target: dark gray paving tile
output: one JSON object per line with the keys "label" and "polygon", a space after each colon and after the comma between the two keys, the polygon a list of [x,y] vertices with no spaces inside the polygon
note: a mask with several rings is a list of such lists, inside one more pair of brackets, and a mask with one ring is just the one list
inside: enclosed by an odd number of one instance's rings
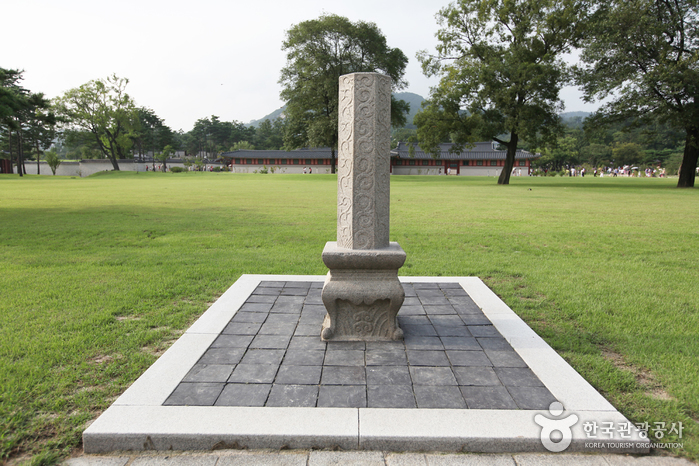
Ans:
{"label": "dark gray paving tile", "polygon": [[427,289],[421,288],[416,291],[418,296],[420,299],[425,298],[432,298],[437,297],[439,298],[444,297],[444,292],[440,289],[439,288],[433,289]]}
{"label": "dark gray paving tile", "polygon": [[470,327],[471,332],[474,337],[495,337],[502,338],[502,336],[493,325],[484,325],[482,326],[474,326]]}
{"label": "dark gray paving tile", "polygon": [[489,386],[485,387],[481,386],[461,386],[460,388],[469,409],[518,409],[517,405],[514,401],[505,387],[501,386]]}
{"label": "dark gray paving tile", "polygon": [[508,351],[492,350],[486,349],[485,352],[488,357],[495,367],[527,367],[526,363],[522,360],[520,356],[513,350]]}
{"label": "dark gray paving tile", "polygon": [[432,325],[430,319],[425,315],[409,315],[401,316],[399,313],[398,317],[398,321],[399,325]]}
{"label": "dark gray paving tile", "polygon": [[275,349],[249,349],[241,360],[241,364],[262,364],[279,365],[284,355],[285,350]]}
{"label": "dark gray paving tile", "polygon": [[164,405],[173,406],[212,406],[220,394],[224,387],[224,383],[180,383],[177,387],[164,403]]}
{"label": "dark gray paving tile", "polygon": [[287,350],[283,360],[283,364],[302,366],[322,366],[325,354],[325,351],[321,350],[292,350]]}
{"label": "dark gray paving tile", "polygon": [[510,386],[517,387],[543,387],[543,383],[539,379],[528,367],[495,367],[495,372],[499,378],[503,385],[510,387]]}
{"label": "dark gray paving tile", "polygon": [[408,366],[371,366],[366,368],[366,380],[368,385],[411,385],[412,383]]}
{"label": "dark gray paving tile", "polygon": [[315,291],[311,290],[307,296],[304,302],[304,306],[309,305],[320,305],[324,307],[323,305],[322,296],[320,290]]}
{"label": "dark gray paving tile", "polygon": [[366,383],[365,367],[355,366],[324,366],[322,371],[321,384],[324,385],[365,385]]}
{"label": "dark gray paving tile", "polygon": [[458,367],[453,367],[452,369],[456,377],[458,384],[462,386],[495,386],[502,385],[493,368],[484,366],[462,366]]}
{"label": "dark gray paving tile", "polygon": [[469,351],[451,350],[447,350],[446,353],[450,361],[453,366],[492,366],[492,363],[483,351]]}
{"label": "dark gray paving tile", "polygon": [[475,351],[482,351],[482,347],[481,347],[476,339],[472,337],[462,336],[458,337],[450,336],[442,336],[440,338],[445,349],[450,350]]}
{"label": "dark gray paving tile", "polygon": [[435,386],[419,385],[414,387],[414,391],[418,408],[449,409],[466,409],[467,405],[461,392],[457,386]]}
{"label": "dark gray paving tile", "polygon": [[290,385],[294,384],[303,385],[318,385],[323,367],[321,365],[313,366],[304,366],[288,365],[282,364],[280,367],[275,380],[275,384],[285,384]]}
{"label": "dark gray paving tile", "polygon": [[224,334],[239,335],[256,335],[262,325],[261,323],[230,322],[226,327],[222,333]]}
{"label": "dark gray paving tile", "polygon": [[404,335],[421,336],[437,336],[437,333],[435,329],[432,325],[414,325],[401,323],[399,326],[403,330]]}
{"label": "dark gray paving tile", "polygon": [[[445,305],[451,307],[451,305],[447,298],[442,295],[441,297],[421,297],[418,291],[418,296],[421,303],[425,307],[428,314],[430,313],[429,306],[438,306]],[[452,307],[452,312],[456,312],[453,309]],[[443,312],[438,312],[441,313]]]}
{"label": "dark gray paving tile", "polygon": [[198,362],[204,364],[218,364],[231,365],[238,364],[246,350],[245,348],[235,348],[225,347],[223,348],[211,348],[207,350]]}
{"label": "dark gray paving tile", "polygon": [[416,283],[412,283],[413,287],[417,290],[428,290],[439,289],[440,287],[439,283],[435,282],[414,282]]}
{"label": "dark gray paving tile", "polygon": [[265,406],[272,407],[315,407],[318,395],[318,385],[292,385],[274,384],[268,398],[267,402]]}
{"label": "dark gray paving tile", "polygon": [[400,309],[398,316],[399,316],[426,315],[423,305],[403,305]]}
{"label": "dark gray paving tile", "polygon": [[280,289],[284,287],[287,282],[283,281],[263,280],[258,285],[257,289],[268,288],[266,287],[280,288]]}
{"label": "dark gray paving tile", "polygon": [[319,322],[315,323],[299,323],[296,327],[294,334],[294,336],[319,336],[321,331],[322,325],[322,318]]}
{"label": "dark gray paving tile", "polygon": [[280,287],[258,287],[253,293],[253,294],[258,295],[265,295],[278,296],[281,292],[282,288]]}
{"label": "dark gray paving tile", "polygon": [[415,367],[411,366],[409,369],[414,386],[417,385],[435,385],[440,386],[453,385],[457,385],[456,379],[450,367]]}
{"label": "dark gray paving tile", "polygon": [[245,312],[264,313],[268,313],[273,305],[270,303],[257,303],[245,302],[241,307],[238,312]]}
{"label": "dark gray paving tile", "polygon": [[367,388],[367,404],[369,408],[417,408],[412,387],[411,385],[369,385]]}
{"label": "dark gray paving tile", "polygon": [[449,366],[450,364],[444,351],[412,350],[407,350],[408,362],[410,366]]}
{"label": "dark gray paving tile", "polygon": [[365,350],[366,346],[364,341],[329,341],[327,347],[328,351],[341,350]]}
{"label": "dark gray paving tile", "polygon": [[257,335],[250,344],[249,347],[252,349],[286,349],[291,339],[291,335],[286,336],[282,335]]}
{"label": "dark gray paving tile", "polygon": [[507,387],[507,389],[516,403],[521,409],[534,410],[541,410],[548,409],[552,402],[557,401],[547,388],[543,387]]}
{"label": "dark gray paving tile", "polygon": [[458,316],[456,311],[450,303],[446,302],[446,300],[444,297],[445,304],[439,305],[431,305],[423,303],[426,313],[431,316],[434,315],[451,315]]}
{"label": "dark gray paving tile", "polygon": [[215,406],[236,406],[259,407],[264,406],[272,386],[271,384],[248,384],[228,383],[223,390],[223,391],[216,401]]}
{"label": "dark gray paving tile", "polygon": [[438,336],[443,337],[471,337],[471,334],[468,329],[464,324],[460,326],[434,326],[435,330]]}
{"label": "dark gray paving tile", "polygon": [[277,297],[276,295],[262,295],[252,294],[254,295],[250,295],[246,301],[248,303],[267,303],[272,304],[276,301]]}
{"label": "dark gray paving tile", "polygon": [[403,345],[401,344],[400,348],[396,349],[372,349],[368,348],[366,351],[366,366],[404,366],[408,364],[405,350]]}
{"label": "dark gray paving tile", "polygon": [[235,347],[244,348],[248,346],[253,339],[255,335],[237,335],[223,334],[218,336],[214,342],[211,345],[212,348],[221,347]]}
{"label": "dark gray paving tile", "polygon": [[307,289],[299,288],[284,288],[281,292],[281,296],[304,296],[304,298],[307,294]]}
{"label": "dark gray paving tile", "polygon": [[228,383],[240,383],[261,384],[272,383],[274,380],[279,366],[271,364],[239,364],[233,371],[231,375],[228,379]]}
{"label": "dark gray paving tile", "polygon": [[204,364],[195,364],[189,372],[183,379],[182,382],[226,382],[236,365]]}
{"label": "dark gray paving tile", "polygon": [[287,281],[289,282],[285,282],[284,288],[302,288],[309,289],[313,283],[314,282],[308,281]]}
{"label": "dark gray paving tile", "polygon": [[440,288],[444,290],[449,289],[459,289],[463,290],[462,286],[457,282],[440,282],[439,284]]}
{"label": "dark gray paving tile", "polygon": [[294,324],[298,323],[299,319],[299,315],[295,314],[283,313],[270,313],[265,323],[268,324]]}
{"label": "dark gray paving tile", "polygon": [[416,296],[416,293],[412,284],[406,283],[402,283],[402,285],[406,297],[412,296]]}
{"label": "dark gray paving tile", "polygon": [[405,353],[405,346],[403,341],[368,341],[364,343],[367,353],[376,351],[381,352]]}
{"label": "dark gray paving tile", "polygon": [[320,336],[320,329],[322,325],[324,319],[324,315],[318,315],[309,313],[307,314],[302,314],[299,320],[299,325],[314,325],[316,328],[316,333]]}
{"label": "dark gray paving tile", "polygon": [[447,328],[456,327],[465,327],[464,323],[460,316],[456,315],[450,315],[440,314],[442,315],[434,314],[430,314],[429,319],[432,324],[436,327],[449,327]]}
{"label": "dark gray paving tile", "polygon": [[444,349],[443,345],[439,337],[418,336],[408,335],[404,335],[404,342],[407,349],[420,350],[440,350]]}
{"label": "dark gray paving tile", "polygon": [[512,349],[511,345],[503,338],[499,338],[484,337],[480,338],[476,338],[478,342],[483,349],[505,351],[511,351]]}
{"label": "dark gray paving tile", "polygon": [[467,295],[465,296],[458,296],[450,297],[449,300],[454,304],[455,304],[480,310],[480,309],[471,298]]}
{"label": "dark gray paving tile", "polygon": [[300,350],[325,350],[327,343],[321,340],[319,331],[317,335],[313,336],[293,336],[289,344],[289,349]]}
{"label": "dark gray paving tile", "polygon": [[331,346],[329,346],[326,352],[324,363],[325,366],[365,366],[365,352],[361,350],[347,350],[335,349]]}
{"label": "dark gray paving tile", "polygon": [[478,311],[478,313],[468,314],[463,313],[459,312],[459,315],[467,326],[492,325],[490,321],[482,312]]}
{"label": "dark gray paving tile", "polygon": [[367,407],[367,388],[363,385],[354,386],[330,385],[321,385],[319,389],[318,400],[317,407],[338,407],[363,408]]}
{"label": "dark gray paving tile", "polygon": [[406,295],[402,306],[413,306],[422,305],[417,297],[418,296],[408,296]]}
{"label": "dark gray paving tile", "polygon": [[295,324],[291,323],[264,323],[257,334],[262,335],[281,335],[290,337],[294,334],[295,330]]}
{"label": "dark gray paving tile", "polygon": [[314,315],[319,316],[323,316],[328,312],[322,302],[316,304],[312,304],[308,302],[307,298],[302,308],[302,314]]}
{"label": "dark gray paving tile", "polygon": [[300,305],[302,306],[305,300],[305,296],[279,296],[274,304],[281,305]]}
{"label": "dark gray paving tile", "polygon": [[251,312],[247,312],[239,311],[232,317],[232,322],[239,323],[237,322],[254,323],[261,323],[265,321],[267,317],[267,313]]}

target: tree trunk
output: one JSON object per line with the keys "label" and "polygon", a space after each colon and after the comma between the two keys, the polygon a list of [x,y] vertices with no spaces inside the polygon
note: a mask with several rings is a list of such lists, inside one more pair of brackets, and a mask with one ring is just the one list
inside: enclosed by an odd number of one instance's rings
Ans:
{"label": "tree trunk", "polygon": [[331,147],[331,174],[335,174],[336,172],[336,163],[335,148],[333,147]]}
{"label": "tree trunk", "polygon": [[108,155],[108,157],[113,166],[114,171],[120,171],[119,165],[115,155],[111,154],[112,155]]}
{"label": "tree trunk", "polygon": [[687,133],[683,157],[679,173],[679,177],[677,187],[682,188],[694,187],[695,181],[697,163],[699,158],[699,126],[687,128]]}
{"label": "tree trunk", "polygon": [[505,164],[498,180],[498,185],[509,185],[510,176],[514,166],[515,158],[518,142],[518,134],[512,132],[510,136],[510,140],[507,146],[507,151],[506,155]]}
{"label": "tree trunk", "polygon": [[[10,127],[8,131],[9,141],[9,147],[10,163],[10,167],[12,164],[13,156],[12,151],[13,147],[12,146],[12,130]],[[17,172],[18,172],[21,177],[23,175],[22,174],[20,170],[19,159],[19,155],[17,155]]]}
{"label": "tree trunk", "polygon": [[26,170],[24,162],[23,151],[23,141],[21,129],[18,129],[17,134],[18,138],[18,171],[20,172],[20,176],[26,175]]}
{"label": "tree trunk", "polygon": [[39,151],[38,138],[35,142],[36,155],[37,159],[37,175],[40,175],[40,153]]}

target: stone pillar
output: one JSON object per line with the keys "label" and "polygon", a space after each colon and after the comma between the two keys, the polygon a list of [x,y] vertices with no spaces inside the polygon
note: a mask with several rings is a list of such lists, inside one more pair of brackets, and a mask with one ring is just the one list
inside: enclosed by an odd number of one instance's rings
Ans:
{"label": "stone pillar", "polygon": [[363,340],[396,340],[402,338],[402,332],[398,325],[396,316],[404,300],[404,291],[397,276],[397,270],[405,263],[406,254],[398,244],[389,240],[390,174],[390,120],[391,78],[377,73],[355,73],[340,77],[339,106],[337,242],[327,242],[322,255],[323,261],[330,270],[324,285],[322,296],[327,312],[322,328],[321,339],[346,341]]}

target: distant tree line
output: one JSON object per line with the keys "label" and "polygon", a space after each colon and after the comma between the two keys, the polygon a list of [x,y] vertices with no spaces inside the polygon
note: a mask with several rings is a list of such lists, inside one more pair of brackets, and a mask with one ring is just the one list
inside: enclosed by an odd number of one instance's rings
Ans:
{"label": "distant tree line", "polygon": [[21,86],[22,71],[0,68],[0,158],[11,160],[20,175],[26,174],[25,165],[28,161],[46,160],[54,171],[61,159],[84,159],[105,158],[110,160],[115,170],[119,170],[118,160],[122,159],[152,157],[157,160],[163,160],[179,151],[186,156],[197,158],[212,158],[223,152],[239,149],[281,149],[284,145],[284,119],[265,120],[256,128],[237,121],[226,122],[214,115],[197,120],[190,132],[174,131],[151,109],[138,106],[126,91],[128,80],[115,75],[102,79],[93,80],[69,91],[52,101]]}

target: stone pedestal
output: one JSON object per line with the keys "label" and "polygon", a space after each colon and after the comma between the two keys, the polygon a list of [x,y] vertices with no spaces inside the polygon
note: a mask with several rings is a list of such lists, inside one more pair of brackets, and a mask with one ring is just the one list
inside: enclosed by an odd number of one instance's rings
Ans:
{"label": "stone pedestal", "polygon": [[321,336],[323,340],[394,340],[402,338],[402,332],[397,323],[396,316],[404,300],[404,291],[397,277],[397,271],[405,261],[406,255],[397,243],[389,243],[390,169],[390,118],[391,78],[377,73],[355,73],[340,77],[339,108],[337,242],[328,242],[323,252],[323,261],[330,270],[323,289],[322,298],[328,312],[323,325]]}
{"label": "stone pedestal", "polygon": [[397,314],[404,300],[404,290],[397,276],[397,271],[405,263],[406,255],[398,243],[393,242],[386,248],[370,250],[354,250],[338,247],[336,242],[327,242],[322,257],[325,264],[330,270],[326,279],[322,293],[322,299],[328,313],[323,323],[321,338],[325,340],[351,341],[364,340],[376,341],[383,340],[400,340],[404,335],[397,322]]}

